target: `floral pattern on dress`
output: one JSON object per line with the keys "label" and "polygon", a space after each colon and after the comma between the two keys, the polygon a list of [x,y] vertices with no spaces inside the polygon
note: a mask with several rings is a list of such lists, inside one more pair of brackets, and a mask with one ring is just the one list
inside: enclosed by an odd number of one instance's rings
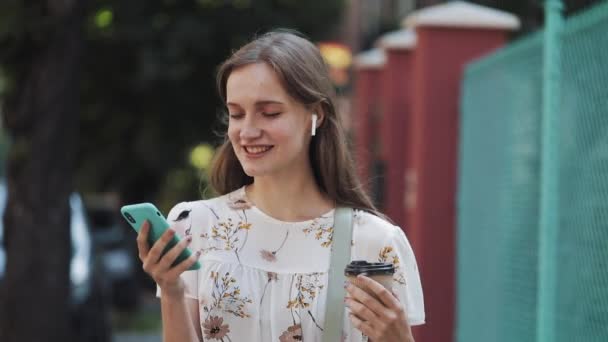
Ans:
{"label": "floral pattern on dress", "polygon": [[366,222],[366,220],[363,214],[365,212],[361,210],[354,210],[353,213],[353,223],[360,226],[365,224]]}
{"label": "floral pattern on dress", "polygon": [[[310,309],[312,303],[317,296],[324,287],[322,277],[322,273],[311,273],[309,274],[296,274],[292,276],[292,284],[289,299],[287,304],[287,308],[290,309],[294,325],[296,325],[296,314],[301,322],[302,319],[298,309],[305,309],[315,325],[323,332],[323,327],[320,327]],[[296,293],[293,297],[294,284],[294,282]]]}
{"label": "floral pattern on dress", "polygon": [[213,282],[212,302],[210,306],[204,306],[204,311],[209,314],[215,310],[221,310],[242,318],[250,317],[246,310],[245,311],[247,304],[253,303],[252,299],[242,296],[238,285],[236,279],[227,272],[221,277],[218,272],[211,272],[211,278]]}
{"label": "floral pattern on dress", "polygon": [[379,262],[389,263],[393,264],[395,268],[395,272],[393,278],[394,281],[399,284],[404,285],[406,284],[405,276],[400,267],[400,262],[399,257],[392,246],[384,246],[379,253],[379,259],[378,257]]}
{"label": "floral pattern on dress", "polygon": [[228,207],[234,210],[246,210],[251,208],[252,206],[251,202],[246,198],[246,193],[243,187],[242,189],[231,193],[227,196],[228,200]]}
{"label": "floral pattern on dress", "polygon": [[216,316],[209,316],[203,324],[203,331],[205,340],[210,340],[214,339],[224,341],[225,336],[230,341],[228,334],[231,330],[227,324],[223,324],[223,318]]}
{"label": "floral pattern on dress", "polygon": [[321,241],[321,246],[326,248],[331,246],[333,239],[333,233],[334,229],[332,225],[324,224],[319,222],[319,218],[314,219],[310,226],[302,230],[307,236],[313,232],[315,239]]}
{"label": "floral pattern on dress", "polygon": [[223,219],[218,214],[211,206],[206,206],[211,212],[216,220],[216,224],[212,225],[210,234],[206,232],[199,235],[201,238],[207,241],[211,240],[216,242],[216,246],[212,245],[201,249],[201,253],[205,254],[211,251],[233,251],[239,264],[241,264],[240,253],[246,245],[250,230],[252,226],[247,217],[247,210],[251,208],[251,204],[245,197],[244,189],[232,193],[227,196],[227,206],[233,210],[229,216],[233,216],[234,211],[236,211],[236,218],[230,217]]}
{"label": "floral pattern on dress", "polygon": [[267,250],[260,250],[260,255],[262,258],[263,259],[268,262],[276,262],[277,260],[275,251],[272,252]]}
{"label": "floral pattern on dress", "polygon": [[285,236],[281,244],[276,250],[272,251],[271,251],[264,249],[260,250],[260,254],[261,258],[268,262],[276,262],[277,260],[276,254],[282,249],[286,242],[289,235],[289,231],[287,231]]}
{"label": "floral pattern on dress", "polygon": [[[205,341],[218,342],[246,341],[261,342],[269,340],[290,342],[308,340],[321,340],[324,332],[322,319],[326,303],[323,291],[327,291],[325,266],[330,255],[331,244],[334,236],[333,215],[325,215],[309,221],[292,223],[270,220],[244,197],[244,187],[230,195],[208,200],[180,203],[170,214],[171,221],[176,221],[181,238],[182,233],[190,234],[195,240],[191,248],[200,249],[204,252],[217,251],[203,259],[209,261],[208,266],[184,278],[188,293],[198,297],[201,321],[199,328]],[[401,273],[394,275],[402,281],[408,280],[408,286],[395,286],[395,292],[401,298],[413,298],[414,306],[408,306],[408,318],[418,319],[424,317],[417,273],[415,259],[411,261],[407,243],[400,243],[404,236],[396,236],[393,225],[377,219],[365,211],[355,210],[352,244],[353,255],[367,260],[393,262]],[[342,336],[337,341],[363,342],[369,340],[345,319]]]}
{"label": "floral pattern on dress", "polygon": [[[207,249],[219,250],[222,249],[226,251],[233,251],[240,265],[241,262],[239,252],[239,251],[243,249],[247,241],[248,233],[252,226],[252,223],[247,222],[246,218],[235,223],[232,218],[228,218],[227,220],[218,222],[211,227],[211,236],[207,233],[201,234],[201,238],[208,239],[210,238],[216,241],[220,242],[220,247],[215,246]],[[237,245],[241,239],[243,230],[245,235],[240,246]]]}
{"label": "floral pattern on dress", "polygon": [[[219,316],[217,311],[221,311],[229,313],[241,318],[251,317],[245,310],[247,305],[254,302],[247,297],[243,297],[240,292],[240,288],[237,284],[236,279],[231,276],[227,271],[221,278],[218,272],[211,272],[211,279],[213,280],[212,303],[208,306],[203,300],[203,310],[206,314],[206,318],[202,324],[204,334],[206,340],[216,339],[224,342],[225,337],[227,341],[231,341],[229,334],[230,330],[229,325],[223,323],[223,317]],[[212,315],[215,311],[216,315]]]}
{"label": "floral pattern on dress", "polygon": [[181,211],[178,215],[179,216],[172,221],[175,222],[179,222],[188,219],[188,228],[186,228],[184,232],[184,236],[189,236],[191,235],[192,221],[190,218],[190,213],[192,210],[190,207],[189,209],[185,209]]}
{"label": "floral pattern on dress", "polygon": [[300,324],[295,324],[291,326],[284,332],[283,332],[279,339],[280,342],[288,342],[303,341],[302,329]]}
{"label": "floral pattern on dress", "polygon": [[268,287],[270,283],[274,281],[274,282],[278,281],[278,277],[277,273],[273,272],[267,272],[267,281],[262,292],[262,294],[260,300],[260,306],[263,302],[263,300],[266,293]]}

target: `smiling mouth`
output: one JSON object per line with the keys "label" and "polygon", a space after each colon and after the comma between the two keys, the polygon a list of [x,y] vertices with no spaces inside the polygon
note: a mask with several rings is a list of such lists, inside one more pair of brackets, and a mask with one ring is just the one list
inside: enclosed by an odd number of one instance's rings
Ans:
{"label": "smiling mouth", "polygon": [[243,146],[245,152],[251,155],[260,155],[268,151],[274,147],[272,146]]}

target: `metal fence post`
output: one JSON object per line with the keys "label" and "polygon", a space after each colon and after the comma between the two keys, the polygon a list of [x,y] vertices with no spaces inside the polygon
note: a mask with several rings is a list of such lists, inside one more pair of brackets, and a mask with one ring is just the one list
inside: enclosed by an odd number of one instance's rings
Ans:
{"label": "metal fence post", "polygon": [[540,194],[538,270],[537,319],[536,342],[552,342],[556,340],[555,312],[556,308],[557,250],[559,223],[559,140],[560,74],[561,62],[560,39],[564,20],[562,15],[563,5],[562,0],[545,0],[545,32],[543,52],[543,81],[541,155],[541,185]]}

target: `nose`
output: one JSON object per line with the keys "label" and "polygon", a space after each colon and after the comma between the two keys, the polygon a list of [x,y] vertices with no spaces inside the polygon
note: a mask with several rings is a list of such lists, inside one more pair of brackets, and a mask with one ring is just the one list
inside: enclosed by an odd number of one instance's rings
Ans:
{"label": "nose", "polygon": [[246,117],[240,130],[239,137],[244,140],[250,140],[258,138],[262,135],[262,129],[260,129],[256,123],[250,118]]}

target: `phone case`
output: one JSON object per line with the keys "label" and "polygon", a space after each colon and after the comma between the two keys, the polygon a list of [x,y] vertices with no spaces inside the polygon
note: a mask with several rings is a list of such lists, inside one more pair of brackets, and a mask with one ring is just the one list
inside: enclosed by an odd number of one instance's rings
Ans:
{"label": "phone case", "polygon": [[[127,205],[121,208],[121,212],[123,216],[135,231],[139,233],[141,226],[145,220],[148,220],[151,226],[149,232],[148,241],[151,247],[170,226],[170,225],[157,208],[152,203],[141,203],[137,204]],[[191,249],[185,248],[175,261],[172,266],[179,264],[182,261],[190,257],[192,254]],[[180,241],[178,237],[175,234],[172,239],[167,245],[162,253],[163,255]],[[189,268],[189,270],[198,270],[201,266],[198,261]]]}

